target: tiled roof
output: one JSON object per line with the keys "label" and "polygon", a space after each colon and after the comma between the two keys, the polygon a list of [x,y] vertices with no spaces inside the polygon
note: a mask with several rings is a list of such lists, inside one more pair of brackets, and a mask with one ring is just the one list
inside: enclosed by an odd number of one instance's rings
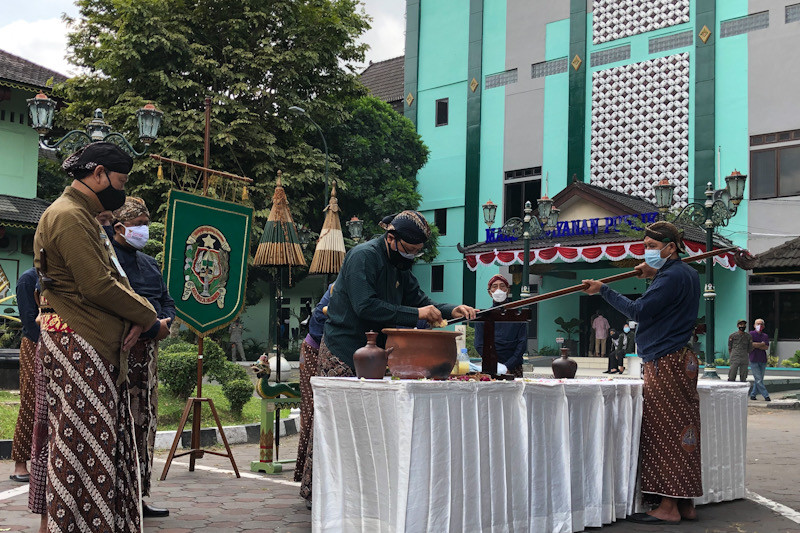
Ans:
{"label": "tiled roof", "polygon": [[404,100],[404,55],[394,58],[370,64],[361,74],[361,81],[369,90],[373,96],[386,102],[392,102]]}
{"label": "tiled roof", "polygon": [[51,78],[57,83],[65,81],[67,77],[59,73],[20,57],[9,53],[0,49],[0,80],[5,80],[9,82],[14,82],[38,88],[46,88],[48,80]]}
{"label": "tiled roof", "polygon": [[50,204],[44,200],[37,198],[30,199],[7,195],[0,194],[0,224],[7,223],[17,223],[37,225],[41,216]]}
{"label": "tiled roof", "polygon": [[631,195],[615,191],[602,187],[582,182],[575,182],[574,185],[579,189],[584,189],[589,191],[593,194],[598,194],[631,210],[632,213],[641,213],[657,211],[657,206],[645,199],[635,195]]}
{"label": "tiled roof", "polygon": [[754,268],[775,268],[796,267],[800,266],[800,236],[768,250],[762,253],[757,255],[757,262]]}

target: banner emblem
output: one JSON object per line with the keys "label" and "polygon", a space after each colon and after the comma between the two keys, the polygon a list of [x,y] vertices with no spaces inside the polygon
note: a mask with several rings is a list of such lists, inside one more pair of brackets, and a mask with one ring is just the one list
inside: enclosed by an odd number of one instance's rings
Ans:
{"label": "banner emblem", "polygon": [[221,310],[224,306],[226,289],[229,272],[229,256],[231,249],[224,235],[216,227],[204,225],[196,228],[187,238],[186,245],[184,273],[185,284],[181,300],[188,300],[191,295],[198,302],[205,305],[216,303]]}

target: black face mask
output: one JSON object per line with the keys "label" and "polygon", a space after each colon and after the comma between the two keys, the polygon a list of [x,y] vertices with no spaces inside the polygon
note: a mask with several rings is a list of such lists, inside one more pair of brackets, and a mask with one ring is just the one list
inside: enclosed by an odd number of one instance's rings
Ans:
{"label": "black face mask", "polygon": [[105,210],[113,211],[123,206],[126,198],[126,194],[124,190],[118,190],[114,188],[110,181],[108,173],[105,173],[108,183],[108,187],[98,192],[93,189],[81,180],[80,181],[95,194]]}
{"label": "black face mask", "polygon": [[740,326],[737,328],[741,331],[745,331],[746,327],[744,326]]}
{"label": "black face mask", "polygon": [[397,245],[395,240],[395,248],[393,249],[390,245],[388,246],[389,258],[389,262],[396,268],[401,271],[405,271],[410,270],[414,263],[413,259],[404,258],[396,248]]}

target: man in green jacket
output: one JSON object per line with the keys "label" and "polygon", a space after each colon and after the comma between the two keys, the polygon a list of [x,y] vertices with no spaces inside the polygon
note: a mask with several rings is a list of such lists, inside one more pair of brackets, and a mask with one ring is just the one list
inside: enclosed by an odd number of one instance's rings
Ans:
{"label": "man in green jacket", "polygon": [[[366,332],[371,330],[379,332],[384,328],[398,326],[415,327],[420,319],[435,325],[446,319],[463,317],[475,319],[476,309],[466,305],[439,304],[433,301],[422,291],[416,278],[411,271],[415,259],[419,257],[430,234],[430,228],[424,217],[417,211],[408,210],[385,218],[380,225],[386,230],[385,234],[353,248],[346,256],[335,284],[328,307],[326,324],[318,355],[317,376],[354,376],[353,353],[366,344]],[[311,456],[313,447],[310,442],[301,489],[301,497],[311,500]],[[385,347],[386,335],[380,334],[377,340],[378,346]]]}

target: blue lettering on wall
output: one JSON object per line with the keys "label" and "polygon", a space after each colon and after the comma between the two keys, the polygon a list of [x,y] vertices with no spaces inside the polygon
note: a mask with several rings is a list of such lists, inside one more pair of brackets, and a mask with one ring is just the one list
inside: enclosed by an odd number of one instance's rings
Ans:
{"label": "blue lettering on wall", "polygon": [[[547,237],[552,238],[585,235],[596,235],[600,233],[599,218],[559,221],[555,230],[546,232]],[[624,224],[635,230],[643,230],[643,224],[648,224],[658,220],[658,212],[608,217],[603,217],[604,223],[603,233],[619,233],[619,226]],[[487,228],[486,233],[486,243],[499,242],[508,242],[520,240],[515,237],[510,237],[502,234],[495,228]],[[535,219],[530,223],[536,223]]]}

